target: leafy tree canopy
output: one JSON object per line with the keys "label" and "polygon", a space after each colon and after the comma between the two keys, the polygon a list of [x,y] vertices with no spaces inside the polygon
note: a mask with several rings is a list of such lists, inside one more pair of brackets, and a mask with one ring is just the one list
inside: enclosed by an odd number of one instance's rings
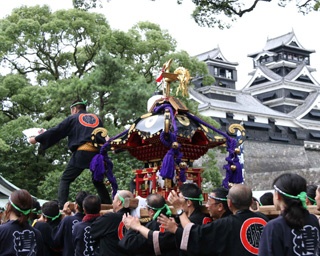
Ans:
{"label": "leafy tree canopy", "polygon": [[[190,0],[195,4],[195,8],[192,14],[195,21],[199,26],[216,27],[221,28],[219,29],[229,28],[231,25],[229,21],[234,22],[245,14],[253,11],[260,2],[271,2],[271,0],[201,0]],[[296,5],[298,12],[306,14],[312,11],[319,11],[320,2],[317,0],[304,0],[302,1],[296,1]],[[87,10],[99,7],[102,7],[104,2],[112,0],[73,0],[74,7],[80,9]],[[293,0],[278,0],[278,4],[280,7],[284,7]],[[189,0],[177,0],[177,4],[182,4],[183,1],[191,1]],[[150,0],[155,1],[157,0]]]}
{"label": "leafy tree canopy", "polygon": [[12,14],[0,21],[0,36],[2,43],[0,51],[1,64],[15,72],[22,74],[32,74],[40,85],[48,81],[56,80],[75,76],[80,77],[94,67],[93,59],[110,36],[110,28],[103,15],[94,13],[90,13],[76,9],[62,10],[52,13],[48,6],[38,6],[28,7],[24,6],[13,10]]}

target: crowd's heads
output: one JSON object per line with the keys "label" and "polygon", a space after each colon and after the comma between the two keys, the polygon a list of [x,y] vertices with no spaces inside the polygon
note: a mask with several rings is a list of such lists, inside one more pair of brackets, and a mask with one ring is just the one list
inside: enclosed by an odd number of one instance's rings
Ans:
{"label": "crowd's heads", "polygon": [[186,200],[190,200],[193,204],[194,208],[198,208],[202,204],[203,198],[202,191],[198,186],[197,184],[193,183],[183,183],[179,188],[180,192],[182,195]]}
{"label": "crowd's heads", "polygon": [[92,195],[88,195],[83,201],[83,207],[86,214],[99,214],[101,209],[101,201],[99,196]]}
{"label": "crowd's heads", "polygon": [[260,198],[260,202],[262,206],[269,205],[273,205],[273,193],[271,192],[267,192],[263,194]]}
{"label": "crowd's heads", "polygon": [[252,203],[252,192],[251,188],[244,184],[234,184],[230,189],[228,194],[228,198],[232,204],[232,210],[238,210],[249,209]]}
{"label": "crowd's heads", "polygon": [[45,220],[49,223],[55,221],[55,220],[60,219],[61,215],[59,208],[58,202],[54,200],[46,202],[42,205],[42,215],[47,219]]}
{"label": "crowd's heads", "polygon": [[81,192],[78,192],[76,196],[75,203],[77,204],[78,210],[79,212],[83,212],[83,203],[84,199],[88,196],[88,193],[84,191],[79,191]]}
{"label": "crowd's heads", "polygon": [[27,223],[29,216],[31,212],[33,202],[32,198],[30,194],[27,190],[22,189],[14,191],[10,196],[6,211],[6,217],[8,220],[11,212],[15,214],[20,225],[23,225]]}

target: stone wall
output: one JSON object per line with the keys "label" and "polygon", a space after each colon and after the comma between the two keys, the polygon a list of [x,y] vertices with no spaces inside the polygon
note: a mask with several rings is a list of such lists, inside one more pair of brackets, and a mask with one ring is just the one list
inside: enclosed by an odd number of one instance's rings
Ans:
{"label": "stone wall", "polygon": [[[255,190],[264,190],[271,189],[271,186],[273,179],[282,173],[287,172],[294,172],[306,178],[307,182],[310,184],[320,184],[320,151],[312,150],[305,150],[304,146],[299,146],[276,143],[259,142],[253,141],[244,141],[244,155],[245,183],[251,186]],[[224,178],[226,172],[222,168],[226,163],[225,159],[227,155],[226,153],[222,153],[217,150],[217,166],[221,167],[221,172]]]}

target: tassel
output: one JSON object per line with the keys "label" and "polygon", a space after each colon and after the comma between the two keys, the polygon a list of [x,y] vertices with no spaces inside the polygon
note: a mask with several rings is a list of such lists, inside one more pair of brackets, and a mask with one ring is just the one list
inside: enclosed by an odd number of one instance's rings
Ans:
{"label": "tassel", "polygon": [[164,178],[173,179],[174,175],[175,164],[174,157],[174,150],[172,147],[167,153],[164,158],[162,164],[160,172],[160,175]]}
{"label": "tassel", "polygon": [[183,184],[186,180],[186,175],[185,174],[186,168],[180,168],[180,172],[179,177],[180,180]]}
{"label": "tassel", "polygon": [[116,194],[118,190],[118,185],[116,179],[113,174],[113,165],[112,161],[108,158],[107,160],[106,158],[106,161],[108,169],[106,173],[107,178],[109,181],[111,185],[112,189],[112,198],[113,196],[113,199]]}
{"label": "tassel", "polygon": [[93,178],[95,181],[102,182],[104,178],[105,172],[106,172],[105,167],[104,157],[102,154],[98,154],[94,156],[90,164],[90,171],[92,172],[93,176]]}

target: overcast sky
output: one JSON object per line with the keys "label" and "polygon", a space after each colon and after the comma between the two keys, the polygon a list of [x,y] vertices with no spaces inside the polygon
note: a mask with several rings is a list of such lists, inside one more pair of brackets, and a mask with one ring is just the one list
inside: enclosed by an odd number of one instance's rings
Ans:
{"label": "overcast sky", "polygon": [[[307,49],[317,51],[311,55],[311,66],[318,70],[312,74],[320,83],[320,37],[316,34],[318,31],[317,27],[320,22],[320,12],[311,13],[305,16],[298,14],[294,6],[295,1],[289,6],[285,8],[278,7],[276,1],[266,2],[260,2],[254,11],[246,14],[236,22],[232,24],[232,28],[223,30],[216,28],[201,28],[192,20],[191,15],[194,6],[191,0],[184,0],[182,5],[176,4],[176,0],[109,0],[111,1],[103,0],[104,4],[104,8],[94,10],[104,14],[112,28],[126,31],[140,21],[149,21],[160,25],[162,29],[166,29],[177,40],[178,46],[178,50],[185,50],[192,56],[211,50],[219,46],[225,58],[230,61],[239,63],[237,68],[238,72],[238,77],[237,88],[239,89],[245,86],[251,78],[247,74],[252,71],[252,61],[246,55],[262,50],[268,38],[273,38],[294,31],[300,43]],[[12,8],[18,7],[22,5],[48,4],[53,10],[62,9],[67,9],[72,7],[72,0],[9,0],[0,10],[0,17],[2,18],[11,13]]]}

